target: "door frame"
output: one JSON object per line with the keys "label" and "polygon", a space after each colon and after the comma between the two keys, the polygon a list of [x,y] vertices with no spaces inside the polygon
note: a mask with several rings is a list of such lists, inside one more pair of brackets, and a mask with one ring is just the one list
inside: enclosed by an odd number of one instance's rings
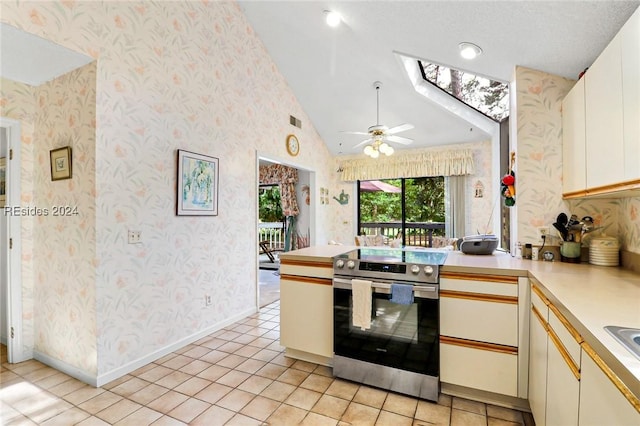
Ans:
{"label": "door frame", "polygon": [[[24,351],[22,313],[23,315],[22,292],[21,257],[22,250],[21,243],[21,220],[20,215],[7,215],[7,240],[2,243],[9,247],[9,239],[12,239],[12,248],[7,250],[7,271],[3,271],[7,284],[7,316],[8,320],[7,347],[8,363],[14,363],[22,362],[30,358]],[[7,184],[6,193],[6,207],[20,207],[21,200],[21,125],[18,120],[0,117],[0,127],[7,129],[7,153],[13,153],[7,157],[6,180]]]}
{"label": "door frame", "polygon": [[[254,229],[257,234],[259,223],[259,205],[258,198],[260,182],[259,171],[259,166],[261,160],[275,164],[279,164],[298,169],[300,171],[304,171],[309,173],[310,199],[314,199],[316,183],[316,171],[307,167],[295,163],[277,156],[256,150],[255,165],[255,186],[256,190],[255,203],[255,220]],[[313,245],[316,240],[316,213],[315,208],[310,207],[309,212],[310,244]],[[258,238],[256,234],[254,238],[255,250],[255,271],[259,271],[259,255]],[[260,308],[259,274],[256,273],[255,287],[256,289],[256,305],[258,311]]]}

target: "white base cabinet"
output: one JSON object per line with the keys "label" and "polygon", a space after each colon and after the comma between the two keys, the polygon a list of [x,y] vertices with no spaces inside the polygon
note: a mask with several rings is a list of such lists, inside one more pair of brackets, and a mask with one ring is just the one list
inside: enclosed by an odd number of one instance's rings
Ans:
{"label": "white base cabinet", "polygon": [[320,263],[316,264],[281,259],[280,278],[280,342],[286,349],[286,356],[325,365],[331,365],[333,357],[333,291],[332,282],[333,268],[331,263],[324,264]]}
{"label": "white base cabinet", "polygon": [[442,382],[495,393],[516,397],[518,396],[517,376],[518,366],[518,360],[517,351],[503,352],[501,347],[494,347],[490,345],[464,346],[464,342],[457,340],[448,341],[441,338],[440,350],[441,364],[440,377]]}
{"label": "white base cabinet", "polygon": [[548,300],[540,289],[539,284],[534,280],[531,287],[530,355],[529,360],[529,402],[536,426],[613,426],[640,425],[640,400],[633,395],[586,342],[552,302]]}
{"label": "white base cabinet", "polygon": [[[440,378],[443,383],[490,392],[517,398],[526,398],[521,389],[521,381],[526,380],[527,362],[522,370],[521,337],[528,334],[528,328],[521,319],[519,308],[526,306],[519,303],[520,299],[520,279],[516,276],[504,276],[442,272],[440,283]],[[526,293],[528,284],[522,285]],[[522,350],[528,354],[528,348]]]}
{"label": "white base cabinet", "polygon": [[580,387],[580,383],[569,366],[568,361],[563,357],[561,348],[559,348],[557,343],[549,342],[548,351],[547,390],[546,419],[545,424],[549,426],[574,426],[578,425],[578,408]]}
{"label": "white base cabinet", "polygon": [[531,296],[532,303],[530,325],[530,344],[529,367],[529,382],[528,397],[531,410],[536,422],[536,426],[546,426],[547,373],[548,340],[547,333],[548,308],[544,300],[539,297],[533,290]]}
{"label": "white base cabinet", "polygon": [[587,352],[583,350],[581,370],[581,379],[579,405],[579,426],[600,426],[604,425],[627,426],[640,426],[640,412],[631,403],[614,384],[601,368]]}

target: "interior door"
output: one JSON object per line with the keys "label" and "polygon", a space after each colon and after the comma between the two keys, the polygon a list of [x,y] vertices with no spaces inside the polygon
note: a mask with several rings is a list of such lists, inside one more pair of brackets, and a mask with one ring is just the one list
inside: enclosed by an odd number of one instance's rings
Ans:
{"label": "interior door", "polygon": [[[2,287],[2,294],[7,296],[2,301],[2,314],[0,318],[0,324],[6,335],[8,363],[17,363],[26,360],[28,356],[23,347],[22,320],[22,292],[21,269],[21,223],[19,215],[4,214],[7,210],[3,209],[2,215],[6,219],[0,222],[2,228],[0,245],[1,263],[0,283]],[[20,205],[20,123],[16,120],[0,117],[0,146],[6,161],[5,182],[5,190],[6,194],[5,203],[7,207]]]}

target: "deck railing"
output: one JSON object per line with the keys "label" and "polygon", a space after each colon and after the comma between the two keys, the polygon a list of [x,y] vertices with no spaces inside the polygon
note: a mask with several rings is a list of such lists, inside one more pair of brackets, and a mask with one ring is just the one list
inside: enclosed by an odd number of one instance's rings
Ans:
{"label": "deck railing", "polygon": [[[432,236],[444,236],[445,223],[439,222],[418,222],[414,223],[405,223],[404,245],[411,246],[415,246],[432,247]],[[394,239],[402,236],[402,224],[398,222],[371,222],[360,224],[359,235],[382,235],[387,239]]]}
{"label": "deck railing", "polygon": [[284,243],[285,239],[284,232],[284,226],[282,222],[267,222],[263,223],[259,223],[259,236],[258,234],[259,241],[268,241],[268,245],[271,250],[284,250]]}

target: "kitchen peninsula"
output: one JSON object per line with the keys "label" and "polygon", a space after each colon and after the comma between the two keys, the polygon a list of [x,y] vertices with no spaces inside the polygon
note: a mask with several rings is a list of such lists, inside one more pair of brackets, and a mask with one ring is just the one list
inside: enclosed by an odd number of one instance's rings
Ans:
{"label": "kitchen peninsula", "polygon": [[[490,256],[468,255],[452,250],[441,268],[441,293],[484,293],[471,287],[457,289],[451,286],[473,286],[488,280],[498,290],[501,282],[519,283],[517,297],[518,313],[512,317],[518,328],[517,343],[513,344],[518,355],[518,370],[514,377],[516,389],[488,392],[480,381],[476,388],[472,379],[467,387],[448,382],[441,359],[442,392],[458,395],[521,409],[530,403],[535,417],[541,417],[538,406],[549,407],[545,399],[541,402],[530,394],[538,389],[531,385],[532,365],[544,367],[543,373],[537,373],[539,378],[555,371],[555,360],[552,356],[557,346],[568,366],[572,354],[577,365],[573,371],[581,391],[566,407],[576,417],[580,414],[580,424],[588,424],[587,419],[606,415],[613,410],[623,416],[630,416],[636,423],[640,416],[640,361],[603,328],[611,325],[640,329],[640,275],[622,268],[517,259],[499,251]],[[286,347],[288,356],[331,365],[333,340],[332,301],[332,258],[357,247],[328,245],[303,249],[282,254],[281,321],[281,344]],[[541,324],[545,350],[543,356],[529,346],[529,330],[535,330],[534,325]],[[470,314],[468,310],[460,313],[461,321]],[[555,414],[551,406],[547,411],[547,418]],[[551,381],[543,380],[545,386],[552,386]],[[498,345],[487,343],[488,348]],[[441,353],[443,349],[443,340],[441,336]],[[593,394],[591,387],[598,390]]]}

